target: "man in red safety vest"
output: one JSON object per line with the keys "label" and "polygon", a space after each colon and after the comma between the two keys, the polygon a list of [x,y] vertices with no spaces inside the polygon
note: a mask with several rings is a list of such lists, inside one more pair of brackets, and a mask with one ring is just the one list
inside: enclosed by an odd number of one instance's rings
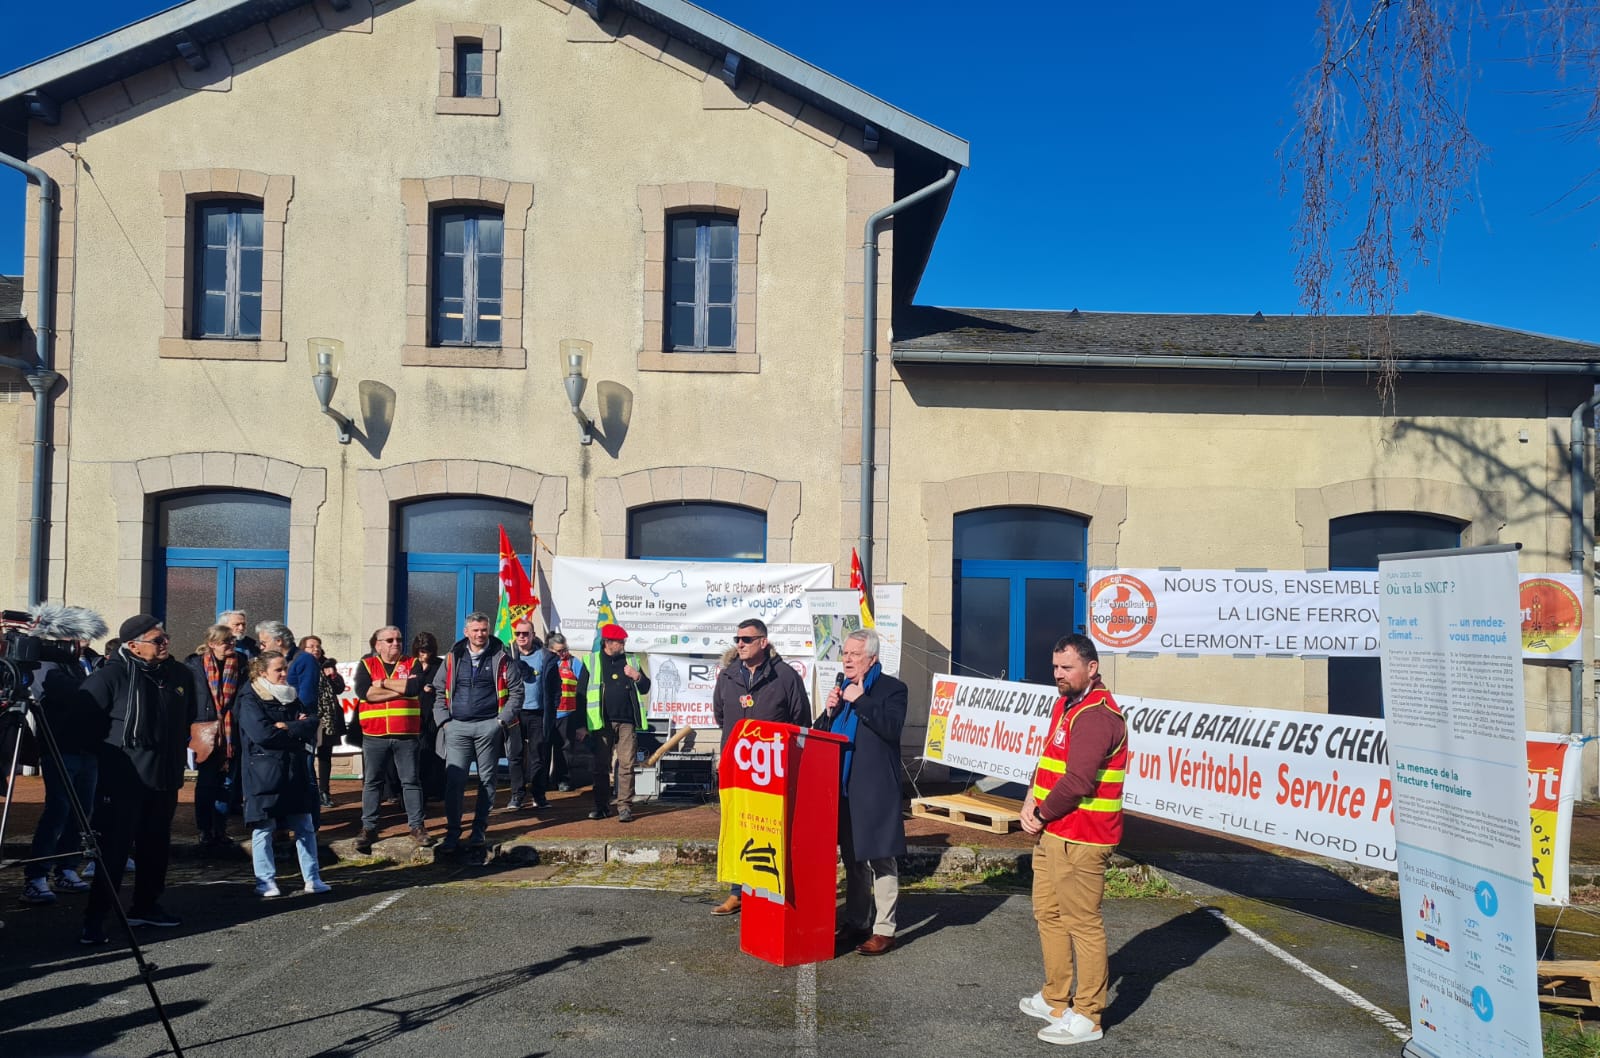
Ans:
{"label": "man in red safety vest", "polygon": [[1102,1039],[1101,1016],[1107,1000],[1108,964],[1102,902],[1107,864],[1122,835],[1122,793],[1128,759],[1127,730],[1121,710],[1099,677],[1097,649],[1088,637],[1073,633],[1056,642],[1053,654],[1053,673],[1061,696],[1054,706],[1049,734],[1020,815],[1023,830],[1040,838],[1033,854],[1033,906],[1043,953],[1045,983],[1041,991],[1019,1001],[1021,1012],[1048,1022],[1036,1035],[1047,1043],[1070,1044]]}

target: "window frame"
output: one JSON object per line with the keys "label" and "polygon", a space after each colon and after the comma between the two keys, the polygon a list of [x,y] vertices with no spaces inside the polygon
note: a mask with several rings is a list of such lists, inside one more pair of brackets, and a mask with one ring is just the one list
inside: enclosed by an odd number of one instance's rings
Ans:
{"label": "window frame", "polygon": [[[454,99],[481,99],[485,97],[484,88],[484,64],[485,50],[482,38],[457,38],[454,45]],[[475,56],[477,60],[477,70],[468,69],[469,61]],[[476,90],[472,90],[472,78],[476,78]]]}
{"label": "window frame", "polygon": [[[197,341],[260,341],[264,308],[265,204],[259,199],[240,197],[197,200],[194,204],[190,228],[191,247],[190,264],[193,286],[188,334]],[[221,333],[208,332],[204,325],[207,295],[221,293],[224,299],[224,325]],[[224,249],[223,290],[217,291],[209,287],[204,260],[210,249]],[[251,249],[263,256],[263,262],[257,269],[257,287],[252,291],[244,291],[242,284],[242,253]],[[226,211],[226,244],[220,247],[213,247],[208,239],[209,217],[222,209]],[[241,299],[245,297],[254,297],[258,303],[255,333],[244,333],[239,326]],[[261,245],[245,247],[242,232],[245,212],[260,214]]]}
{"label": "window frame", "polygon": [[[627,510],[626,555],[628,559],[657,561],[762,563],[767,561],[768,547],[768,512],[743,505],[711,500],[683,500],[641,505]],[[641,514],[675,508],[693,508],[703,511],[712,511],[754,516],[759,519],[762,531],[760,537],[760,554],[754,557],[702,556],[639,553],[636,543],[636,517]]]}
{"label": "window frame", "polygon": [[[248,569],[282,570],[284,583],[284,614],[251,614],[257,620],[284,619],[289,608],[292,530],[292,499],[252,489],[215,488],[165,494],[153,500],[153,532],[149,542],[152,573],[151,611],[165,619],[168,601],[168,571],[174,569],[207,569],[215,571],[216,585],[212,614],[235,608],[235,572]],[[223,547],[168,545],[161,542],[167,535],[167,509],[170,504],[209,497],[223,499],[232,496],[263,500],[283,512],[286,522],[284,548]]]}
{"label": "window frame", "polygon": [[[507,232],[504,211],[485,206],[462,205],[434,209],[430,231],[429,256],[429,346],[437,348],[501,348],[505,338],[505,253]],[[439,287],[439,269],[444,259],[452,255],[444,247],[444,225],[456,217],[464,220],[462,259],[462,338],[458,341],[446,341],[439,336],[438,322],[445,298]],[[481,340],[477,334],[484,319],[479,310],[480,297],[478,283],[482,259],[487,257],[497,261],[500,274],[500,297],[492,300],[499,304],[500,312],[493,317],[498,333],[493,341]],[[480,220],[493,217],[500,225],[501,250],[495,254],[478,249]]]}
{"label": "window frame", "polygon": [[[705,211],[685,211],[668,214],[666,229],[667,250],[664,316],[663,351],[670,354],[686,353],[731,354],[737,352],[739,284],[739,226],[737,216]],[[674,300],[672,287],[672,274],[676,265],[688,262],[672,253],[678,225],[693,223],[695,232],[694,295],[693,303]],[[730,268],[729,301],[712,302],[710,272],[713,265],[726,265]],[[709,318],[712,310],[725,308],[729,312],[728,344],[709,344]],[[691,345],[677,342],[673,327],[676,310],[683,307],[693,308],[693,332]],[[713,228],[730,229],[733,242],[730,256],[713,258],[711,250]]]}

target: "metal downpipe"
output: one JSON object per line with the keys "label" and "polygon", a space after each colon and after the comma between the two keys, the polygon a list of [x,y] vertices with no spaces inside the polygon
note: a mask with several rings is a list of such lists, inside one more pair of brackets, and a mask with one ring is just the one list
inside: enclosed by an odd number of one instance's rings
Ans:
{"label": "metal downpipe", "polygon": [[29,606],[44,602],[47,593],[48,553],[50,442],[50,390],[58,377],[51,362],[51,337],[53,326],[57,188],[52,178],[41,169],[1,152],[0,164],[23,173],[28,180],[38,186],[40,200],[37,257],[38,280],[37,309],[34,321],[35,341],[35,362],[23,372],[34,394],[35,414],[29,556]]}
{"label": "metal downpipe", "polygon": [[[1600,405],[1600,392],[1596,392],[1572,411],[1570,428],[1569,455],[1571,499],[1570,507],[1571,539],[1570,559],[1572,572],[1582,576],[1585,562],[1587,533],[1583,513],[1583,503],[1587,485],[1585,451],[1587,440],[1584,417]],[[1585,663],[1580,658],[1569,665],[1571,676],[1570,732],[1574,734],[1582,734],[1583,675]]]}
{"label": "metal downpipe", "polygon": [[864,586],[870,601],[873,572],[873,528],[875,457],[875,415],[878,254],[877,241],[883,225],[895,214],[952,186],[960,170],[952,166],[941,178],[872,214],[866,222],[864,242],[864,319],[862,381],[860,513],[858,549]]}

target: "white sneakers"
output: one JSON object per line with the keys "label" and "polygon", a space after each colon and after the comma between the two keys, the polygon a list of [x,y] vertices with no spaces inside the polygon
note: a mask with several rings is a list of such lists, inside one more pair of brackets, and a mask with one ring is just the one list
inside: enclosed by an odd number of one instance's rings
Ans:
{"label": "white sneakers", "polygon": [[1087,1018],[1069,1008],[1058,1018],[1052,1011],[1051,1005],[1043,999],[1042,990],[1019,1000],[1019,1010],[1027,1015],[1044,1021],[1048,1024],[1037,1032],[1037,1038],[1048,1043],[1065,1045],[1103,1039],[1103,1031]]}
{"label": "white sneakers", "polygon": [[23,903],[39,905],[54,904],[57,900],[57,896],[52,890],[47,878],[39,877],[27,881],[20,897]]}
{"label": "white sneakers", "polygon": [[270,899],[279,897],[281,892],[275,882],[266,882],[258,881],[255,887],[255,891],[257,895],[264,899]]}
{"label": "white sneakers", "polygon": [[1025,997],[1019,1001],[1019,1008],[1021,1012],[1029,1016],[1053,1023],[1058,1020],[1049,1004],[1044,1000],[1041,991]]}
{"label": "white sneakers", "polygon": [[92,885],[71,868],[59,870],[56,877],[56,887],[63,891],[74,892],[81,892],[89,890]]}
{"label": "white sneakers", "polygon": [[1102,1030],[1086,1017],[1074,1011],[1038,1031],[1037,1038],[1047,1043],[1065,1045],[1100,1040],[1103,1036]]}
{"label": "white sneakers", "polygon": [[332,887],[327,883],[319,878],[306,882],[303,891],[308,894],[324,894],[330,892]]}

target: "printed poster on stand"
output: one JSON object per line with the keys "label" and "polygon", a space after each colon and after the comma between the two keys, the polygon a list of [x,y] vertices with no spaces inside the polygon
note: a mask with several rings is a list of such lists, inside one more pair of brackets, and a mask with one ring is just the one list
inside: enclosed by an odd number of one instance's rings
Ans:
{"label": "printed poster on stand", "polygon": [[687,727],[704,729],[717,727],[714,715],[712,696],[720,659],[676,654],[653,653],[648,656],[652,684],[648,702],[648,717],[670,719],[672,731]]}
{"label": "printed poster on stand", "polygon": [[896,677],[900,676],[903,630],[904,584],[879,584],[873,588],[873,613],[875,628],[880,640],[880,662],[884,673]]}
{"label": "printed poster on stand", "polygon": [[[1198,655],[1213,654],[1313,657],[1378,656],[1377,571],[1229,570],[1223,569],[1092,569],[1088,587],[1089,633],[1103,653]],[[1582,577],[1567,572],[1520,575],[1522,657],[1527,660],[1571,660],[1581,658],[1584,616]]]}
{"label": "printed poster on stand", "polygon": [[1380,557],[1383,688],[1393,787],[1399,886],[1414,1048],[1425,1055],[1480,1058],[1533,1058],[1543,1053],[1537,987],[1527,783],[1528,753],[1525,727],[1516,549],[1510,546]]}
{"label": "printed poster on stand", "polygon": [[668,562],[557,557],[553,563],[553,590],[572,652],[583,654],[592,649],[597,611],[603,589],[611,602],[618,623],[629,633],[629,650],[654,653],[717,655],[731,644],[739,621],[758,617],[768,626],[771,643],[787,658],[810,658],[813,649],[811,623],[804,604],[804,592],[833,583],[832,564]]}
{"label": "printed poster on stand", "polygon": [[843,673],[842,658],[843,644],[848,635],[862,627],[858,592],[853,589],[829,589],[807,590],[804,601],[812,624],[813,649],[812,654],[814,683],[809,683],[814,716],[820,714],[837,679]]}

